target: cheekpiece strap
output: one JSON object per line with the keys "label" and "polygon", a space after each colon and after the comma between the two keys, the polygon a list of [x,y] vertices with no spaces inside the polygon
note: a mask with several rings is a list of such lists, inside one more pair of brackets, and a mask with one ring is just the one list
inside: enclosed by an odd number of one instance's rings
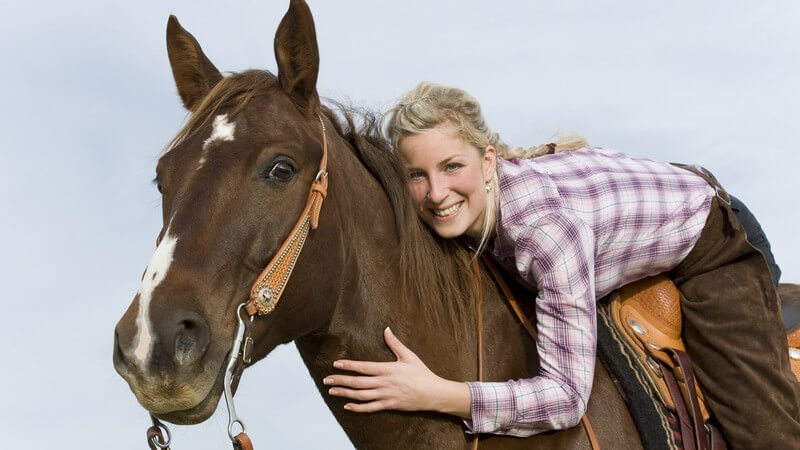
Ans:
{"label": "cheekpiece strap", "polygon": [[322,131],[323,153],[319,170],[311,186],[305,207],[293,228],[273,258],[259,276],[251,289],[249,299],[246,306],[246,310],[249,315],[266,315],[274,310],[294,269],[296,263],[310,230],[318,227],[319,216],[323,202],[327,194],[328,181],[327,162],[328,150],[325,125],[322,116],[318,115]]}

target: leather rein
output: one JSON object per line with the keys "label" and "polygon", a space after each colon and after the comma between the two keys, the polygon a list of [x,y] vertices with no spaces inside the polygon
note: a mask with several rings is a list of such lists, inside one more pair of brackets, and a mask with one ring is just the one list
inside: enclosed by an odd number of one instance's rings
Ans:
{"label": "leather rein", "polygon": [[[235,450],[253,450],[253,444],[246,432],[245,424],[236,414],[233,398],[244,368],[252,362],[253,339],[250,335],[250,325],[256,316],[268,315],[275,309],[285,289],[310,230],[317,228],[321,206],[327,194],[328,180],[327,162],[328,148],[325,125],[322,116],[318,114],[321,129],[323,152],[318,172],[311,186],[306,204],[294,226],[274,256],[252,285],[247,302],[240,304],[237,309],[237,326],[227,364],[224,379],[224,395],[229,418],[227,432]],[[507,285],[489,258],[484,259],[493,277],[510,303],[517,316],[532,338],[536,339],[536,331],[522,311]],[[157,417],[151,415],[152,425],[147,431],[147,443],[151,450],[170,450],[171,432]],[[477,259],[472,262],[477,285],[478,375],[479,382],[483,380],[482,335],[482,310],[483,293]],[[582,421],[587,433],[593,450],[600,448],[587,416],[583,416]],[[478,449],[479,439],[477,434],[473,441],[473,449]],[[249,319],[241,316],[243,308]],[[242,430],[235,434],[236,425]]]}

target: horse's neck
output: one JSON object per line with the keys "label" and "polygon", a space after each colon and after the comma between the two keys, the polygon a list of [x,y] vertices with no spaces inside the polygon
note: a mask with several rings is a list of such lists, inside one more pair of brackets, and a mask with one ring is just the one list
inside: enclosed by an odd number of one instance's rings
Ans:
{"label": "horse's neck", "polygon": [[[344,401],[329,395],[321,380],[333,372],[332,361],[344,358],[356,360],[391,361],[395,359],[383,340],[383,331],[388,325],[406,346],[415,352],[438,374],[456,379],[475,379],[475,360],[474,345],[469,339],[456,341],[454,324],[435,324],[417,308],[415,299],[401,298],[400,256],[393,213],[390,203],[378,192],[383,192],[376,180],[364,172],[353,174],[352,167],[339,168],[338,173],[347,174],[347,197],[331,189],[326,207],[337,207],[334,215],[346,238],[343,242],[345,267],[338,274],[341,293],[334,313],[326,330],[296,339],[297,347],[324,400],[353,441],[360,446],[379,448],[376,444],[399,441],[386,438],[394,432],[402,442],[413,442],[419,439],[442,442],[442,448],[451,447],[441,440],[455,436],[463,442],[463,435],[457,419],[433,414],[382,414],[356,415],[343,410]],[[338,195],[347,201],[332,201]]]}

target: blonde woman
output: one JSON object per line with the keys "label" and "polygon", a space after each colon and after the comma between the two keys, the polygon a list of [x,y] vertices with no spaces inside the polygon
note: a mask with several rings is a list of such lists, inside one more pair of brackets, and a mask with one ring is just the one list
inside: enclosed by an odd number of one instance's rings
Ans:
{"label": "blonde woman", "polygon": [[596,351],[596,300],[622,285],[654,274],[669,273],[683,294],[684,337],[712,409],[733,448],[783,448],[800,439],[800,387],[791,375],[776,292],[765,257],[746,240],[746,232],[731,207],[731,198],[708,176],[668,164],[635,158],[607,149],[589,148],[580,137],[528,150],[508,148],[487,126],[477,101],[463,90],[423,82],[404,96],[388,115],[387,135],[407,163],[409,189],[421,220],[443,238],[465,240],[529,284],[536,309],[540,371],[535,378],[488,383],[448,381],[437,376],[387,329],[384,338],[399,360],[389,363],[340,360],[333,366],[360,374],[327,376],[330,394],[355,399],[344,407],[355,412],[372,412],[386,409],[437,411],[462,417],[469,432],[523,436],[575,426],[585,412],[592,385]]}

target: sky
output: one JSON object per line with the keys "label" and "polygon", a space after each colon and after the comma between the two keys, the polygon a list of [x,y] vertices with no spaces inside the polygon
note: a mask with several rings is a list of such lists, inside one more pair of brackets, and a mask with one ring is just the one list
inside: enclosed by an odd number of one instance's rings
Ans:
{"label": "sky", "polygon": [[[0,383],[6,387],[0,412],[0,444],[5,448],[80,448],[90,443],[117,449],[144,449],[148,417],[112,366],[113,328],[135,295],[161,225],[159,196],[152,183],[157,155],[187,118],[172,81],[164,40],[167,15],[175,13],[220,70],[232,71],[255,67],[276,71],[272,47],[275,30],[288,1],[91,1],[57,2],[0,0],[0,77],[5,107],[0,110],[1,200],[0,257],[0,352],[6,360]],[[800,26],[800,3],[789,1],[604,1],[317,1],[309,2],[317,25],[321,61],[318,89],[322,96],[382,110],[419,81],[428,80],[463,87],[481,101],[487,121],[508,143],[527,146],[547,141],[554,133],[574,130],[592,143],[650,159],[698,164],[710,169],[730,192],[744,200],[762,223],[787,282],[800,282],[800,240],[796,238],[800,170],[796,134],[800,120]],[[324,405],[292,344],[279,348],[245,374],[236,404],[256,445],[282,449],[353,448]],[[174,448],[215,449],[228,445],[224,404],[210,420],[192,427],[173,427]]]}

